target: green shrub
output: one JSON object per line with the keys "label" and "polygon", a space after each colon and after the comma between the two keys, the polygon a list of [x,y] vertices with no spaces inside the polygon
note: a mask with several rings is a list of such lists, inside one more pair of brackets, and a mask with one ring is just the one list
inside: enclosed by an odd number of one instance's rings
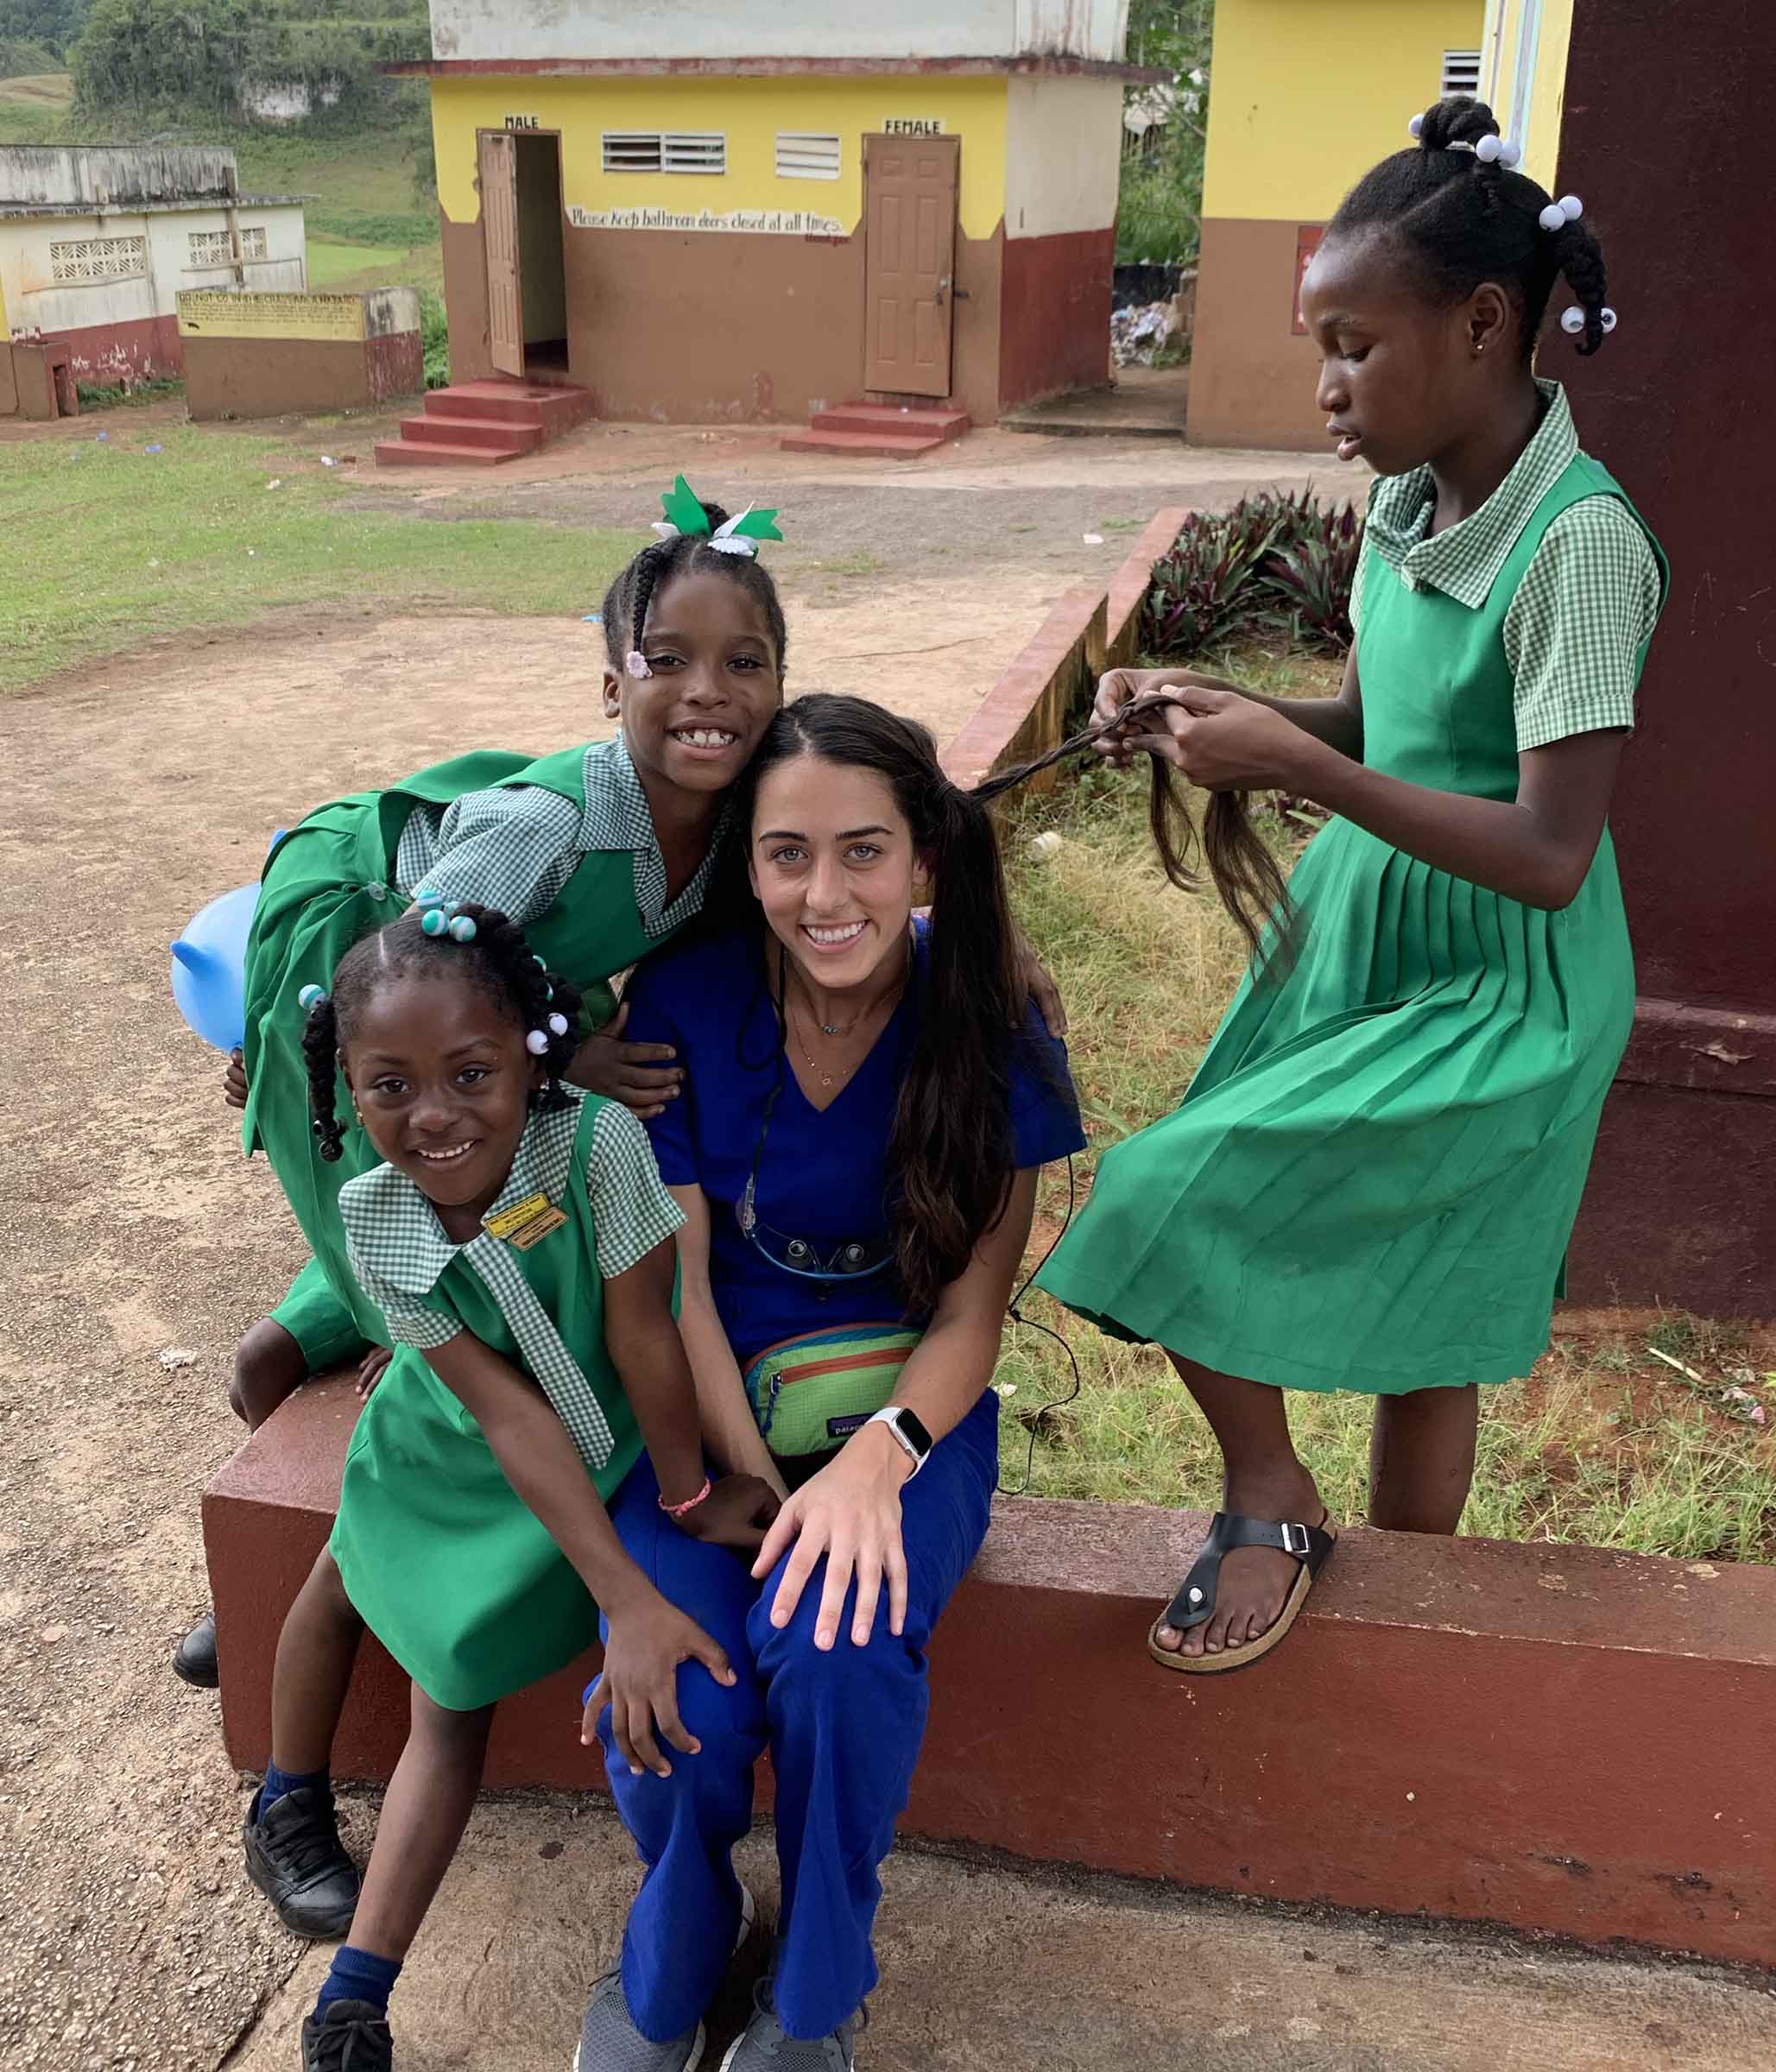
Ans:
{"label": "green shrub", "polygon": [[1305,490],[1295,496],[1267,491],[1247,496],[1226,513],[1191,512],[1171,549],[1154,565],[1142,608],[1142,650],[1166,661],[1183,661],[1235,639],[1281,636],[1336,654],[1348,650],[1353,639],[1349,603],[1362,542],[1362,521],[1350,505],[1326,507]]}
{"label": "green shrub", "polygon": [[450,380],[449,344],[445,306],[440,298],[429,291],[421,291],[421,340],[424,357],[425,386],[428,389],[448,386]]}

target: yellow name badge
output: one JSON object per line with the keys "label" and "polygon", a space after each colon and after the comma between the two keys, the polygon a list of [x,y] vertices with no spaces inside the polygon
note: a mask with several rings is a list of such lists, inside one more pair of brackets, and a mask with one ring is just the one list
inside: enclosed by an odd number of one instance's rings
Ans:
{"label": "yellow name badge", "polygon": [[546,1193],[539,1191],[506,1209],[484,1219],[484,1227],[489,1233],[521,1250],[528,1250],[568,1221],[564,1212],[551,1202]]}

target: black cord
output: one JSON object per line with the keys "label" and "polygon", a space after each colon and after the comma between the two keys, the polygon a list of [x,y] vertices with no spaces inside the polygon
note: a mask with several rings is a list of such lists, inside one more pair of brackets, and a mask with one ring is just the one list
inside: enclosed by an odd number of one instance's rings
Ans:
{"label": "black cord", "polygon": [[1033,1452],[1043,1418],[1053,1411],[1071,1404],[1081,1393],[1082,1380],[1075,1355],[1066,1338],[1060,1333],[1022,1314],[1020,1306],[1036,1278],[1052,1256],[1070,1226],[1076,1203],[1076,1174],[1073,1154],[1067,1157],[1069,1188],[1066,1213],[1061,1227],[1049,1248],[1017,1290],[1006,1311],[1009,1320],[1044,1333],[1062,1348],[1072,1373],[1072,1386],[1065,1395],[1045,1404],[1027,1423],[1029,1437],[1025,1477],[1016,1489],[1007,1488],[1001,1475],[995,1484],[998,1494],[1018,1498],[1027,1494],[1033,1472]]}

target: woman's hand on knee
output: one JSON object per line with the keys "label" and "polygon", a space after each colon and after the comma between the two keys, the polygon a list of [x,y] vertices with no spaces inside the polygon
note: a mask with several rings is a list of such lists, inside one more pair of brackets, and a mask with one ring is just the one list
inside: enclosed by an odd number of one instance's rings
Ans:
{"label": "woman's hand on knee", "polygon": [[652,1600],[610,1618],[603,1671],[588,1695],[583,1716],[582,1743],[589,1747],[595,1737],[597,1719],[607,1706],[610,1709],[612,1737],[618,1753],[635,1777],[648,1770],[664,1778],[671,1774],[671,1765],[655,1740],[655,1728],[671,1747],[687,1755],[699,1753],[700,1744],[684,1725],[678,1708],[676,1676],[680,1663],[699,1661],[721,1684],[731,1687],[736,1677],[721,1645],[667,1599],[655,1594]]}
{"label": "woman's hand on knee", "polygon": [[904,1630],[907,1598],[907,1576],[902,1535],[900,1491],[907,1472],[905,1456],[879,1425],[856,1434],[831,1462],[788,1498],[767,1536],[752,1571],[755,1578],[766,1577],[787,1551],[789,1557],[771,1607],[770,1621],[780,1629],[789,1625],[816,1567],[825,1557],[826,1571],[815,1624],[815,1646],[827,1651],[836,1645],[848,1590],[855,1578],[857,1591],[850,1630],[853,1646],[866,1646],[873,1634],[884,1582],[888,1589],[889,1632],[898,1637]]}

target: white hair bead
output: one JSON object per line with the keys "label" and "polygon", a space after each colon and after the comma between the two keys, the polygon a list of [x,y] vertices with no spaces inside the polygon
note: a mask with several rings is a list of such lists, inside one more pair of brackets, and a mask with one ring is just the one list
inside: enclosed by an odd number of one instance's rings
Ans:
{"label": "white hair bead", "polygon": [[1617,314],[1614,309],[1606,306],[1600,311],[1600,319],[1602,330],[1607,334],[1614,331],[1617,324]]}
{"label": "white hair bead", "polygon": [[1538,218],[1539,225],[1544,231],[1552,233],[1562,230],[1567,219],[1560,205],[1557,203],[1550,203],[1540,211]]}
{"label": "white hair bead", "polygon": [[547,1053],[550,1046],[550,1038],[543,1029],[532,1029],[526,1035],[525,1042],[528,1052],[534,1055],[540,1057]]}
{"label": "white hair bead", "polygon": [[1501,142],[1500,155],[1500,163],[1507,169],[1515,169],[1520,162],[1522,155],[1520,147],[1514,142],[1506,140]]}
{"label": "white hair bead", "polygon": [[555,1037],[561,1037],[568,1034],[569,1024],[566,1017],[557,1012],[548,1017],[548,1028]]}
{"label": "white hair bead", "polygon": [[1578,221],[1583,213],[1583,204],[1578,197],[1570,194],[1560,197],[1558,205],[1564,219],[1569,222]]}
{"label": "white hair bead", "polygon": [[1423,124],[1423,116],[1416,114],[1410,118],[1407,127],[1409,134],[1414,139],[1419,138],[1422,133]]}
{"label": "white hair bead", "polygon": [[1586,322],[1584,311],[1577,306],[1568,306],[1562,313],[1560,322],[1563,330],[1571,335],[1577,335],[1584,330]]}
{"label": "white hair bead", "polygon": [[1482,136],[1474,145],[1475,155],[1482,162],[1491,163],[1498,161],[1501,157],[1503,147],[1500,139],[1495,136],[1488,134]]}

